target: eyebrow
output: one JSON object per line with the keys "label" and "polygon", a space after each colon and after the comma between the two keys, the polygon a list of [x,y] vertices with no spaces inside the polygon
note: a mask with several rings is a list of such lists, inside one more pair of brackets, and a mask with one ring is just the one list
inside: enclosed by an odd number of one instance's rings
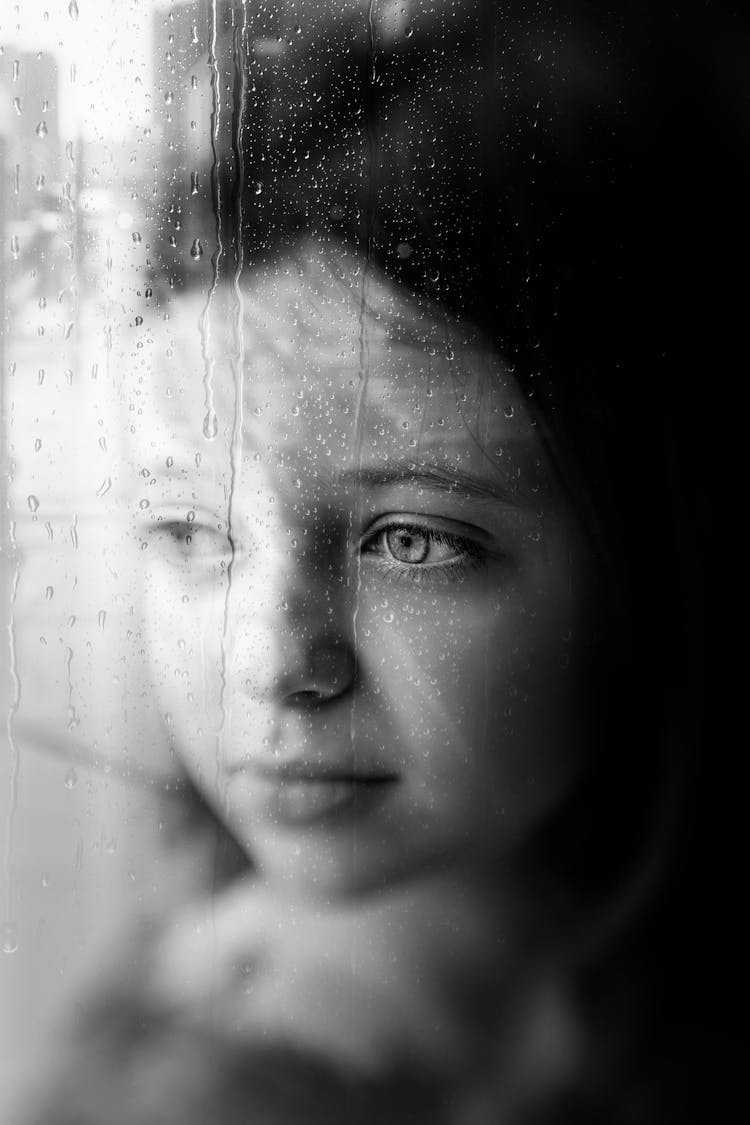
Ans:
{"label": "eyebrow", "polygon": [[500,479],[493,479],[477,476],[460,469],[427,464],[396,464],[385,468],[366,468],[344,472],[336,479],[343,485],[376,488],[402,484],[411,484],[427,491],[445,494],[459,494],[464,499],[499,502],[508,505],[518,507],[528,498],[527,490],[516,482]]}

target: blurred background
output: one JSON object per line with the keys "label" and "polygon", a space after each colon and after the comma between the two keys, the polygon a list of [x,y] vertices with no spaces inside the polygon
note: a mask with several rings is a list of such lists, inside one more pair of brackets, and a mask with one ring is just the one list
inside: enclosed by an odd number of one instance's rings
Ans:
{"label": "blurred background", "polygon": [[[472,1],[361,3],[101,0],[6,5],[0,18],[0,407],[3,466],[0,586],[0,830],[2,835],[0,1088],[10,1103],[54,1046],[54,1029],[99,949],[138,912],[173,895],[164,796],[178,780],[141,664],[136,542],[128,529],[137,487],[150,481],[150,466],[132,464],[130,438],[150,360],[140,354],[137,331],[145,322],[162,334],[171,299],[190,286],[209,295],[216,279],[259,259],[305,224],[367,242],[387,269],[429,286],[435,254],[455,253],[455,226],[424,242],[433,215],[463,212],[464,291],[473,293],[471,263],[483,201],[474,167],[483,138],[470,110],[487,54],[455,73],[450,53],[459,43],[464,61],[480,48]],[[681,817],[660,907],[641,937],[649,1002],[655,1018],[643,1047],[677,1090],[692,1069],[708,1105],[725,1097],[745,1055],[737,1018],[745,960],[738,867],[744,846],[736,740],[724,729],[730,709],[706,694],[706,655],[723,649],[709,637],[705,570],[715,553],[728,556],[714,492],[734,472],[725,461],[737,368],[730,344],[741,314],[727,264],[741,229],[741,140],[747,136],[746,34],[734,4],[600,6],[579,0],[561,5],[505,4],[501,38],[483,43],[500,89],[512,204],[497,281],[524,332],[509,333],[509,346],[534,354],[541,333],[549,353],[573,368],[578,340],[590,337],[579,375],[595,387],[604,353],[622,404],[615,429],[602,428],[601,443],[622,450],[631,422],[645,453],[639,468],[620,469],[619,489],[630,505],[614,515],[622,545],[654,577],[665,628],[682,647],[680,666],[664,667],[665,697],[678,709],[684,769]],[[351,118],[365,60],[382,114],[400,124],[377,143]],[[388,208],[388,182],[407,175],[424,209]],[[432,85],[430,114],[404,99],[417,78]],[[385,183],[382,228],[372,229],[372,183]],[[377,78],[378,51],[396,59],[393,87]],[[686,1120],[687,1094],[675,1119]]]}

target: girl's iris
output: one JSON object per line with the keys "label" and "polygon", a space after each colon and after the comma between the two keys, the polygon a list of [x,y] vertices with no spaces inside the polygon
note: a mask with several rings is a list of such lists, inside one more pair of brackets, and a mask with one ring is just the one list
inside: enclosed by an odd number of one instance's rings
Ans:
{"label": "girl's iris", "polygon": [[396,561],[409,564],[420,564],[425,562],[430,549],[430,537],[422,530],[404,527],[386,529],[385,539],[388,550]]}

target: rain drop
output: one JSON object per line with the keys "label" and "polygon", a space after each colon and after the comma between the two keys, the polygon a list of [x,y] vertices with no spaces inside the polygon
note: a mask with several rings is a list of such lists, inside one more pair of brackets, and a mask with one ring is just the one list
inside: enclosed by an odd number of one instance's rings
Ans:
{"label": "rain drop", "polygon": [[42,442],[40,438],[36,438],[34,445],[35,452],[39,452],[42,446]]}
{"label": "rain drop", "polygon": [[10,246],[13,258],[16,260],[18,259],[20,250],[20,246],[18,236],[12,235],[10,241]]}
{"label": "rain drop", "polygon": [[36,513],[39,507],[39,499],[34,495],[32,494],[28,496],[28,504],[30,511],[34,514]]}
{"label": "rain drop", "polygon": [[203,251],[202,245],[199,239],[197,237],[193,242],[190,251],[191,257],[195,259],[199,259],[202,257]]}
{"label": "rain drop", "polygon": [[199,173],[196,171],[191,171],[191,194],[194,195],[198,194],[199,190]]}
{"label": "rain drop", "polygon": [[78,779],[77,774],[74,768],[72,768],[66,773],[65,780],[65,786],[68,790],[72,790],[76,786]]}
{"label": "rain drop", "polygon": [[215,411],[209,410],[205,417],[203,425],[203,434],[207,439],[212,440],[217,436],[218,426],[217,417]]}
{"label": "rain drop", "polygon": [[106,610],[100,610],[97,616],[99,628],[104,628],[106,621]]}
{"label": "rain drop", "polygon": [[20,97],[13,97],[13,107],[19,117],[22,112],[22,106]]}
{"label": "rain drop", "polygon": [[68,7],[69,15],[72,21],[77,22],[79,17],[79,10],[77,0],[71,0]]}
{"label": "rain drop", "polygon": [[53,598],[54,594],[54,589],[51,585],[46,587],[45,597],[48,602]]}
{"label": "rain drop", "polygon": [[137,231],[133,231],[131,236],[134,243],[141,243],[142,239],[141,233]]}
{"label": "rain drop", "polygon": [[38,124],[35,131],[37,136],[43,140],[48,134],[48,128],[46,122],[42,120]]}
{"label": "rain drop", "polygon": [[4,923],[0,932],[0,947],[4,953],[10,954],[16,952],[18,948],[18,938],[16,924],[11,922]]}

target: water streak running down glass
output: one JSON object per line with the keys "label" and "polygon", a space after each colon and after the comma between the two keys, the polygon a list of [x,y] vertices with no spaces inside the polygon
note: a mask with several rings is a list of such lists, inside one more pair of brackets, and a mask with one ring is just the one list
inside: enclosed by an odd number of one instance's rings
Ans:
{"label": "water streak running down glass", "polygon": [[679,219],[654,200],[686,138],[660,76],[667,57],[688,89],[689,33],[645,5],[417,0],[108,0],[48,7],[15,5],[0,17],[2,552],[3,883],[0,900],[4,1034],[0,1062],[9,1125],[390,1122],[472,1125],[651,1121],[692,1097],[649,1031],[676,1020],[673,996],[649,997],[673,935],[658,903],[681,900],[675,846],[687,817],[686,688],[684,494],[672,496],[680,430],[683,347],[678,308],[693,300]]}

